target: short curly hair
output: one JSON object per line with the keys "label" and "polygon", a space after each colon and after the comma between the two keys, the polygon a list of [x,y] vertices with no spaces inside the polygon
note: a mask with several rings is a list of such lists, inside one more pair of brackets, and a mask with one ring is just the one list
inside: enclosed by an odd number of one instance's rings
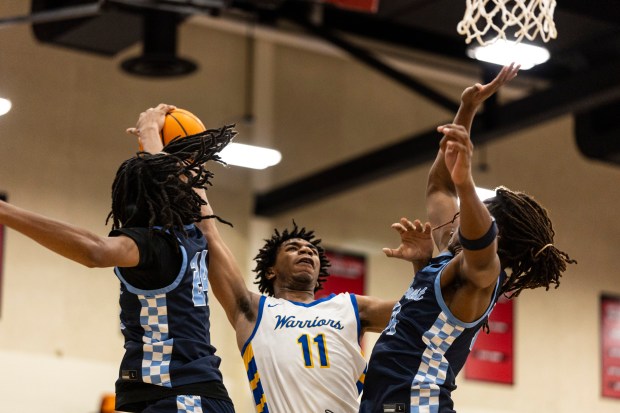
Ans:
{"label": "short curly hair", "polygon": [[274,295],[273,281],[267,278],[267,274],[270,268],[274,266],[276,261],[278,251],[283,242],[288,240],[298,238],[309,242],[316,247],[320,262],[319,275],[314,292],[321,290],[324,283],[329,275],[328,269],[330,265],[329,259],[327,257],[324,248],[320,246],[321,239],[315,238],[313,230],[308,230],[304,227],[300,227],[293,221],[293,230],[285,229],[280,233],[277,228],[270,239],[266,239],[264,245],[254,259],[256,266],[253,271],[257,274],[254,283],[258,285],[259,292],[270,296]]}

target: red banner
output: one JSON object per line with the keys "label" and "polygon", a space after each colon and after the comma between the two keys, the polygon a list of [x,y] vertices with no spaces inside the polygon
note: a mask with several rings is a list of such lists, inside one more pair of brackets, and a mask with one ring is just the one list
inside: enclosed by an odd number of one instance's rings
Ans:
{"label": "red banner", "polygon": [[330,274],[326,281],[323,285],[323,289],[317,292],[316,298],[324,297],[332,293],[350,292],[348,293],[363,295],[365,288],[366,260],[364,256],[356,254],[331,250],[326,250],[326,255],[330,261],[331,265],[328,270]]}
{"label": "red banner", "polygon": [[325,0],[325,3],[333,5],[340,8],[347,9],[354,11],[370,13],[377,13],[379,5],[379,0]]}
{"label": "red banner", "polygon": [[[1,316],[3,291],[2,287],[3,283],[3,269],[4,263],[3,265],[4,249],[4,225],[0,224],[0,314]],[[0,200],[5,201],[7,200],[6,194],[0,192]]]}
{"label": "red banner", "polygon": [[601,298],[601,344],[602,364],[601,368],[602,378],[601,382],[602,386],[602,397],[620,398],[620,297],[615,297],[604,295]]}
{"label": "red banner", "polygon": [[513,301],[501,296],[489,318],[489,324],[490,334],[480,331],[465,366],[465,377],[469,379],[509,384],[513,384],[513,374],[514,352],[513,346],[514,332],[514,326]]}

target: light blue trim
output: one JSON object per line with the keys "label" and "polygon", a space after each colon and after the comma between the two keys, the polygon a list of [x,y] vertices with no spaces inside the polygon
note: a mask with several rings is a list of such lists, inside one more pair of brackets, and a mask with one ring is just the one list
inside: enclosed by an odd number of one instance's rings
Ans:
{"label": "light blue trim", "polygon": [[175,279],[169,286],[159,289],[153,290],[149,290],[139,289],[134,287],[125,280],[122,276],[118,267],[114,267],[114,272],[120,280],[125,286],[128,291],[134,294],[139,295],[149,295],[164,294],[169,292],[175,289],[180,283],[186,271],[188,261],[187,257],[187,253],[185,249],[182,245],[179,245],[182,255],[182,263],[180,271]]}
{"label": "light blue trim", "polygon": [[489,315],[494,306],[497,295],[500,287],[501,271],[497,279],[494,293],[488,306],[484,314],[478,319],[472,322],[468,323],[462,321],[452,314],[444,300],[441,291],[441,284],[440,282],[443,271],[450,261],[448,261],[440,271],[434,282],[434,287],[436,299],[440,307],[451,323],[467,328],[471,328],[480,322]]}

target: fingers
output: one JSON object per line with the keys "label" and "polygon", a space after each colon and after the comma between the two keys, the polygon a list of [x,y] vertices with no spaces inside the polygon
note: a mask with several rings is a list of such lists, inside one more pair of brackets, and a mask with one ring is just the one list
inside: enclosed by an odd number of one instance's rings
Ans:
{"label": "fingers", "polygon": [[126,129],[126,133],[129,134],[139,137],[140,133],[139,129],[134,127],[131,127]]}
{"label": "fingers", "polygon": [[429,235],[431,234],[432,228],[430,222],[425,222],[423,226],[423,233]]}
{"label": "fingers", "polygon": [[441,125],[437,127],[437,132],[444,134],[444,136],[440,142],[440,146],[443,150],[448,141],[456,141],[464,145],[471,146],[472,150],[473,148],[468,131],[462,125],[450,124],[445,125]]}
{"label": "fingers", "polygon": [[504,66],[496,77],[491,83],[494,83],[498,87],[511,80],[516,76],[521,66],[513,61],[510,65]]}
{"label": "fingers", "polygon": [[395,253],[396,250],[395,250],[388,248],[382,248],[382,250],[387,257],[394,257]]}
{"label": "fingers", "polygon": [[437,127],[437,130],[445,134],[447,133],[451,133],[468,134],[467,130],[466,129],[463,125],[455,124],[444,124],[446,125],[441,125]]}
{"label": "fingers", "polygon": [[446,148],[445,150],[446,154],[457,153],[455,152],[464,153],[468,153],[469,151],[467,146],[455,141],[451,141],[446,144]]}
{"label": "fingers", "polygon": [[168,113],[176,109],[176,106],[162,103],[161,103],[155,108],[153,109],[157,110],[165,112],[163,113]]}
{"label": "fingers", "polygon": [[400,221],[391,225],[391,227],[401,234],[410,231],[415,231],[421,233],[430,233],[431,226],[428,222],[424,224],[418,219],[414,220],[413,222],[408,219],[403,217]]}

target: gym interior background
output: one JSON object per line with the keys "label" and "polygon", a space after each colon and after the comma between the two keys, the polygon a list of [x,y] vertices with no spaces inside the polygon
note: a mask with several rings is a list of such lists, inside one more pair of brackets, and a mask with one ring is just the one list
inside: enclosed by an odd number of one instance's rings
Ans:
{"label": "gym interior background", "polygon": [[[208,127],[236,123],[240,142],[272,147],[282,151],[283,161],[275,167],[260,171],[214,165],[215,179],[208,195],[217,213],[235,225],[222,231],[252,285],[252,257],[273,228],[298,223],[315,229],[326,246],[367,256],[366,294],[398,299],[413,276],[407,263],[386,259],[380,248],[397,244],[398,238],[389,225],[401,217],[424,218],[424,188],[433,153],[414,145],[391,160],[372,155],[352,170],[356,176],[347,178],[337,167],[426,132],[452,119],[453,112],[322,38],[294,27],[278,27],[202,13],[183,20],[175,30],[177,54],[195,63],[198,69],[184,76],[152,77],[128,73],[121,64],[145,52],[139,40],[110,56],[63,46],[60,40],[43,42],[36,37],[31,24],[10,24],[0,27],[0,94],[14,102],[12,111],[0,118],[0,190],[15,204],[107,235],[105,220],[110,208],[110,186],[119,163],[137,151],[136,139],[124,133],[143,110],[163,102],[192,110]],[[601,295],[620,296],[620,276],[617,263],[620,227],[616,206],[620,203],[620,170],[617,163],[617,124],[613,123],[614,101],[602,92],[615,93],[611,85],[592,98],[606,104],[578,111],[570,107],[537,119],[528,111],[512,110],[497,117],[513,128],[477,144],[474,170],[477,185],[489,188],[501,185],[531,193],[548,208],[556,230],[556,244],[580,263],[567,269],[558,290],[525,292],[515,301],[514,384],[506,385],[459,378],[455,400],[460,413],[591,412],[618,412],[620,400],[601,396]],[[123,349],[118,323],[118,282],[111,269],[88,269],[51,253],[17,233],[5,229],[0,304],[1,412],[43,410],[49,413],[92,413],[98,411],[101,396],[112,391]],[[482,80],[489,70],[475,62],[364,40],[381,51],[391,66],[458,103],[462,88]],[[239,412],[254,411],[245,372],[232,331],[216,299],[212,299],[212,338],[220,356],[226,384]],[[499,108],[549,89],[550,80],[524,72],[499,94]],[[31,14],[30,0],[0,2],[0,17]],[[369,356],[376,335],[369,335],[363,346]],[[565,101],[549,95],[550,112]]]}

